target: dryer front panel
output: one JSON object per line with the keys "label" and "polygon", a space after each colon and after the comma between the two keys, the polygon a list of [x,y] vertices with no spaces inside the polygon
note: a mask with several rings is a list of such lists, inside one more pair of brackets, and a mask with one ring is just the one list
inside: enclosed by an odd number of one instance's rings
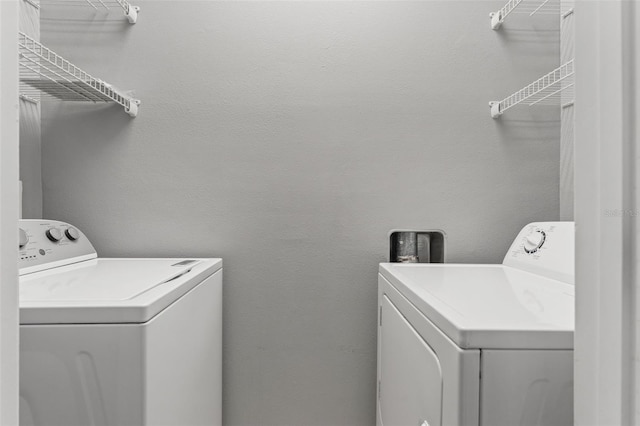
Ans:
{"label": "dryer front panel", "polygon": [[381,314],[384,322],[380,332],[381,346],[379,397],[382,424],[386,426],[407,425],[416,426],[441,426],[442,408],[442,372],[440,363],[435,353],[388,299],[384,295],[381,306]]}
{"label": "dryer front panel", "polygon": [[462,349],[458,347],[380,274],[378,280],[379,322],[378,329],[378,392],[376,426],[479,426],[480,360],[480,351],[475,349]]}

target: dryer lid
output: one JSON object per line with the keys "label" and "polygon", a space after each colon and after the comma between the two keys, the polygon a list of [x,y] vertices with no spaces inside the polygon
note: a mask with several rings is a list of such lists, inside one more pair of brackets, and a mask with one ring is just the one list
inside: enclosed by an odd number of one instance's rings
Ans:
{"label": "dryer lid", "polygon": [[221,268],[221,259],[106,259],[100,258],[26,275],[20,276],[20,318],[22,324],[109,323],[141,323],[147,321],[182,296],[205,278]]}
{"label": "dryer lid", "polygon": [[573,349],[574,311],[574,286],[566,283],[503,265],[406,264],[380,264],[380,274],[391,284],[433,323],[461,348],[508,349]]}

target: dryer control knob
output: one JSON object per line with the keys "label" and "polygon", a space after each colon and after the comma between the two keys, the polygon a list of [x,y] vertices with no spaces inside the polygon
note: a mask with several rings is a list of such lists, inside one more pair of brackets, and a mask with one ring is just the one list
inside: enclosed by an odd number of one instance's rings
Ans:
{"label": "dryer control knob", "polygon": [[29,241],[28,234],[27,236],[26,231],[21,228],[19,228],[19,248],[24,248],[22,247],[26,246]]}
{"label": "dryer control knob", "polygon": [[530,253],[534,253],[544,244],[546,236],[545,232],[540,230],[536,230],[530,234],[525,237],[524,244],[524,248],[525,252]]}
{"label": "dryer control knob", "polygon": [[80,234],[78,230],[72,227],[70,227],[65,230],[65,234],[68,239],[72,241],[75,241],[79,239],[80,238]]}
{"label": "dryer control knob", "polygon": [[59,242],[62,238],[62,234],[60,230],[57,228],[51,228],[47,230],[45,234],[49,240],[55,243]]}

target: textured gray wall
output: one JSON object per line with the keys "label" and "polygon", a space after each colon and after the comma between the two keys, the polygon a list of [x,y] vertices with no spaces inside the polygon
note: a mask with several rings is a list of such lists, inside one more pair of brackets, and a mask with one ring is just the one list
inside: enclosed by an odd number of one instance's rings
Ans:
{"label": "textured gray wall", "polygon": [[[574,105],[571,103],[574,99],[574,91],[572,87],[562,92],[562,96],[561,123],[560,154],[560,181],[559,185],[560,197],[560,220],[574,220]],[[574,58],[574,37],[574,26],[575,14],[570,14],[561,19],[561,50],[560,59],[561,63],[565,63]],[[574,7],[575,0],[561,0],[561,11],[567,12]]]}
{"label": "textured gray wall", "polygon": [[[19,147],[20,151],[19,161],[20,179],[23,183],[22,204],[22,218],[41,218],[43,201],[41,170],[41,104],[20,100],[19,106],[20,112],[20,143]],[[26,1],[20,1],[19,30],[36,40],[40,40],[40,13],[38,9]]]}
{"label": "textured gray wall", "polygon": [[73,222],[92,238],[101,256],[221,256],[225,261],[224,416],[226,425],[373,425],[375,420],[376,265],[387,258],[387,233],[394,228],[443,228],[448,234],[448,260],[455,262],[500,262],[513,236],[527,221],[559,219],[559,109],[512,110],[498,121],[490,119],[487,101],[500,99],[558,65],[559,51],[558,16],[526,20],[517,16],[498,33],[489,29],[488,13],[502,6],[502,2],[474,1],[405,2],[143,2],[139,23],[131,27],[115,14],[106,18],[74,8],[75,16],[49,9],[43,13],[43,39],[60,53],[81,64],[88,71],[124,88],[134,88],[143,102],[138,118],[130,119],[119,107],[48,103],[43,110],[44,216]]}

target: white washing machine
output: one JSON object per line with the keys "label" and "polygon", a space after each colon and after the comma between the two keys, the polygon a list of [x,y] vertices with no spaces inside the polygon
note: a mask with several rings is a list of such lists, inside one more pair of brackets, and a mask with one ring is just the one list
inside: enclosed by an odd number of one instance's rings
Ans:
{"label": "white washing machine", "polygon": [[438,264],[379,264],[378,386],[377,426],[438,426],[442,425],[519,426],[573,426],[574,246],[574,222],[543,222],[526,225],[514,240],[501,265]]}
{"label": "white washing machine", "polygon": [[64,426],[115,425],[221,425],[222,259],[99,259],[92,245],[83,233],[67,223],[48,220],[23,220],[19,222],[20,232],[19,266],[20,272],[20,425]]}

